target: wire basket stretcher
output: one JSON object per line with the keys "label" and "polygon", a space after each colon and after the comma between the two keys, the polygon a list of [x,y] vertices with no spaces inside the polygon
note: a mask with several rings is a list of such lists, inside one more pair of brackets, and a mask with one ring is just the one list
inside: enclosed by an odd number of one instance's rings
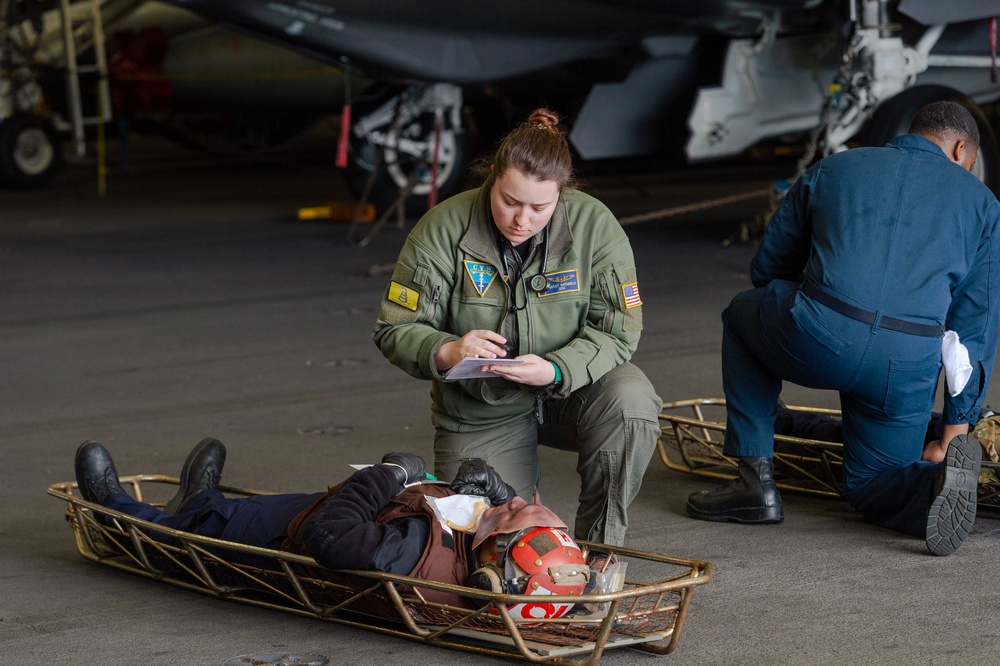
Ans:
{"label": "wire basket stretcher", "polygon": [[[548,596],[512,595],[374,571],[339,572],[332,580],[309,575],[321,567],[311,557],[251,546],[178,531],[83,500],[74,481],[50,485],[47,493],[66,502],[66,517],[72,529],[79,552],[88,560],[219,598],[300,615],[442,647],[536,663],[567,665],[595,665],[606,650],[627,647],[662,656],[676,650],[694,589],[710,581],[713,569],[711,563],[580,541],[581,549],[596,548],[629,563],[623,589],[617,592],[579,596],[556,595]],[[121,484],[138,500],[177,489],[178,478],[160,475],[121,476]],[[574,612],[558,618],[519,618],[507,611],[512,604],[539,604],[539,615],[546,616],[546,608],[558,603],[575,603]],[[422,593],[429,589],[460,595],[471,607],[465,608],[427,601]],[[222,485],[219,489],[230,496],[274,494]]]}
{"label": "wire basket stretcher", "polygon": [[[719,398],[696,398],[665,403],[660,416],[661,434],[657,446],[660,457],[668,469],[723,480],[736,479],[738,460],[724,455],[723,450],[726,425],[726,400]],[[843,443],[817,440],[776,434],[773,464],[776,483],[779,489],[840,498],[843,461]],[[979,507],[1000,510],[1000,462],[984,459],[977,490]],[[790,410],[839,419],[841,410],[798,406],[785,406]]]}

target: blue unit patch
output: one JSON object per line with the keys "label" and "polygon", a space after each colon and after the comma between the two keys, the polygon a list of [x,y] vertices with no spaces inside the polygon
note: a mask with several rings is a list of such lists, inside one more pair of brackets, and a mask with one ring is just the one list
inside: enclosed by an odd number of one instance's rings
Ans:
{"label": "blue unit patch", "polygon": [[580,291],[577,269],[544,274],[547,280],[547,287],[537,295],[540,297],[550,296],[557,294]]}
{"label": "blue unit patch", "polygon": [[484,296],[492,284],[498,273],[497,269],[492,265],[465,260],[464,263],[466,270],[477,292],[480,296]]}

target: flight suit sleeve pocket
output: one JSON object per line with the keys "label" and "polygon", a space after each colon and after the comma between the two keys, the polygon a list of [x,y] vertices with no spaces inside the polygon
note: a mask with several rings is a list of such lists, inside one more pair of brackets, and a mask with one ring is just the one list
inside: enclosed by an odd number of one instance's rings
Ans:
{"label": "flight suit sleeve pocket", "polygon": [[618,293],[616,294],[620,299],[623,318],[622,330],[626,333],[637,333],[642,331],[642,302],[635,268],[631,267],[616,266],[614,270],[617,280]]}
{"label": "flight suit sleeve pocket", "polygon": [[430,266],[426,263],[420,262],[417,267],[413,272],[412,279],[413,284],[417,286],[426,286],[428,283],[429,276],[431,272]]}
{"label": "flight suit sleeve pocket", "polygon": [[599,315],[601,322],[601,327],[604,333],[610,334],[614,331],[617,307],[616,309],[609,281],[609,276],[605,273],[598,274],[599,299],[591,298],[591,309],[592,315]]}

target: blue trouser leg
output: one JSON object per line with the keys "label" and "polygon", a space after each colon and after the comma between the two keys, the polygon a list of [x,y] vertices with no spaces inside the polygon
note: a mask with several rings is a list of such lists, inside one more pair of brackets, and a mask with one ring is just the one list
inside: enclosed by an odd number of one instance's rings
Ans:
{"label": "blue trouser leg", "polygon": [[[825,415],[804,411],[785,409],[779,407],[778,414],[775,420],[775,433],[783,435],[826,442],[843,443],[843,426],[842,421]],[[934,412],[927,426],[923,441],[925,445],[933,440],[942,438],[943,418],[941,413]]]}
{"label": "blue trouser leg", "polygon": [[735,297],[723,314],[724,328],[722,350],[723,387],[727,400],[727,428],[725,454],[735,456],[773,456],[774,425],[782,379],[813,388],[837,389],[849,383],[863,350],[827,328],[804,334],[804,328],[815,324],[817,316],[813,305],[797,295],[797,285],[777,280],[767,287],[745,291]]}
{"label": "blue trouser leg", "polygon": [[245,544],[278,549],[286,537],[289,523],[302,511],[326,493],[305,494],[257,495],[239,500],[241,505],[222,533],[220,538]]}
{"label": "blue trouser leg", "polygon": [[[105,501],[104,506],[140,519],[176,530],[218,538],[239,506],[234,501],[224,497],[221,492],[214,490],[205,490],[192,497],[184,506],[182,511],[172,515],[167,514],[158,508],[144,502],[137,501],[127,494],[113,494]],[[172,543],[176,540],[164,538],[158,533],[154,532],[149,535],[156,540]]]}
{"label": "blue trouser leg", "polygon": [[[203,490],[184,503],[183,510],[171,516],[151,505],[137,501],[128,495],[112,494],[105,503],[105,507],[169,528],[242,544],[275,549],[279,548],[286,535],[288,525],[295,516],[315,501],[322,493],[307,494],[257,495],[244,498],[228,498],[216,490]],[[149,536],[155,540],[177,546],[177,541],[152,531]],[[263,564],[256,559],[233,554],[234,561]]]}
{"label": "blue trouser leg", "polygon": [[932,412],[937,370],[931,375],[916,370],[913,376],[904,379],[891,371],[884,391],[878,381],[883,375],[877,366],[863,368],[859,386],[870,389],[867,393],[858,388],[853,392],[840,392],[844,421],[844,459],[845,481],[843,494],[853,507],[873,523],[920,537],[925,537],[927,517],[934,483],[942,464],[922,461],[921,457]]}
{"label": "blue trouser leg", "polygon": [[[925,536],[927,509],[940,465],[919,461],[901,465],[892,465],[847,495],[855,509],[867,517],[871,522],[917,536]],[[802,438],[840,443],[844,442],[842,421],[811,413],[780,409],[775,425],[776,433]],[[934,413],[926,428],[922,443],[940,437],[941,414]],[[908,435],[903,441],[911,440]]]}
{"label": "blue trouser leg", "polygon": [[852,493],[850,499],[852,507],[873,523],[919,537],[925,537],[928,509],[932,498],[933,488],[940,464],[920,461],[889,468]]}
{"label": "blue trouser leg", "polygon": [[723,314],[722,370],[724,391],[727,399],[727,430],[725,436],[724,453],[731,456],[748,457],[773,457],[775,418],[777,414],[777,402],[781,389],[781,379],[769,371],[754,352],[753,338],[759,339],[764,335],[759,323],[760,297],[764,296],[762,289],[738,295]]}
{"label": "blue trouser leg", "polygon": [[806,411],[797,411],[779,408],[775,423],[775,432],[782,435],[827,442],[843,443],[843,426],[842,421],[827,416]]}
{"label": "blue trouser leg", "polygon": [[940,341],[871,327],[838,314],[798,294],[796,286],[786,282],[775,282],[765,288],[739,293],[724,313],[723,376],[729,414],[725,454],[740,457],[773,455],[773,432],[781,379],[812,388],[839,390],[843,413],[845,497],[867,518],[880,525],[923,536],[931,490],[939,465],[919,460],[931,414],[939,369]]}

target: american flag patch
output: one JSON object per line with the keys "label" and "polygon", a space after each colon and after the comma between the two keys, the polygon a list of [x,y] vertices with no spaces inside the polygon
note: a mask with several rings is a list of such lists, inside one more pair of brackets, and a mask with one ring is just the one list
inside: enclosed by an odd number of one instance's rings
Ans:
{"label": "american flag patch", "polygon": [[642,303],[639,292],[637,282],[622,285],[622,289],[624,298],[625,308],[629,309],[640,306]]}

